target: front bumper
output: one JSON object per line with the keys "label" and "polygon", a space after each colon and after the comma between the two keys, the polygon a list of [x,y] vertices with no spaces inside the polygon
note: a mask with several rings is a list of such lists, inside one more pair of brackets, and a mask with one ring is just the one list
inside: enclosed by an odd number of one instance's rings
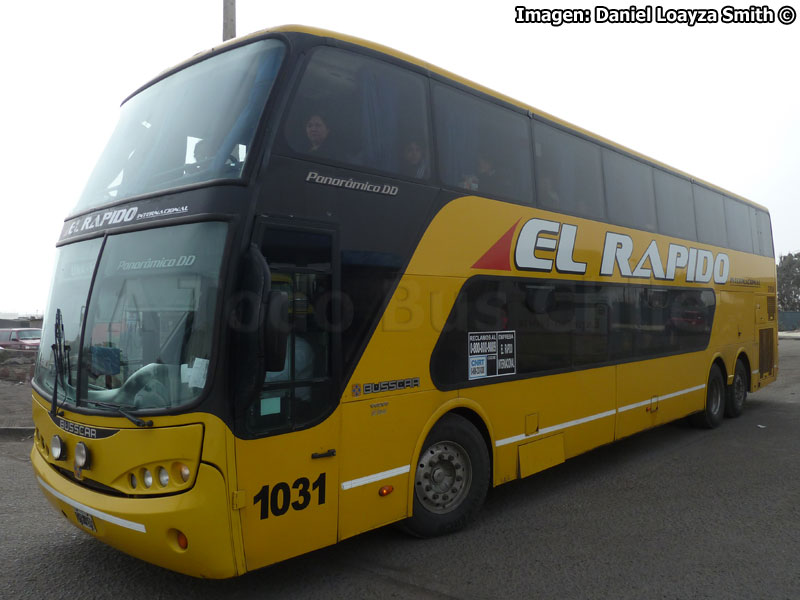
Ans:
{"label": "front bumper", "polygon": [[[31,452],[31,459],[38,482],[48,501],[74,525],[105,543],[133,556],[165,568],[196,577],[225,578],[237,575],[231,532],[230,508],[227,501],[225,481],[219,471],[210,465],[201,463],[194,486],[189,490],[175,495],[145,498],[128,498],[104,494],[81,486],[63,477],[46,462],[34,445]],[[78,513],[91,515],[96,531],[92,531],[78,521]],[[182,532],[188,541],[187,549],[182,549],[178,543],[178,532]]]}

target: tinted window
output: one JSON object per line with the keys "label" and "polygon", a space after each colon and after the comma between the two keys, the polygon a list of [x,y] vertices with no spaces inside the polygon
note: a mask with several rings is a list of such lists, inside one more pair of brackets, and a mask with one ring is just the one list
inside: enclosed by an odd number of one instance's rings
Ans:
{"label": "tinted window", "polygon": [[603,167],[606,197],[610,220],[616,224],[651,231],[656,230],[656,215],[652,169],[645,164],[608,149],[603,149]]}
{"label": "tinted window", "polygon": [[10,337],[10,331],[4,331],[0,330],[0,342],[4,341],[8,341]]}
{"label": "tinted window", "polygon": [[749,206],[748,211],[749,221],[751,237],[751,241],[755,253],[760,254],[760,243],[758,233],[758,220],[757,213],[755,207]]}
{"label": "tinted window", "polygon": [[747,252],[753,252],[753,243],[748,206],[729,197],[725,197],[725,217],[728,242],[731,249]]}
{"label": "tinted window", "polygon": [[474,278],[467,282],[458,297],[433,353],[431,364],[432,375],[437,386],[447,388],[492,381],[505,376],[527,376],[587,368],[613,362],[628,362],[657,356],[702,350],[708,344],[715,308],[715,297],[712,290],[706,290],[552,280],[497,278]]}
{"label": "tinted window", "polygon": [[317,157],[421,179],[430,177],[430,168],[425,83],[423,78],[400,68],[338,49],[320,48],[314,54],[304,74],[285,125],[285,136],[293,150]]}
{"label": "tinted window", "polygon": [[657,169],[653,169],[659,232],[665,235],[677,237],[693,241],[697,240],[694,203],[691,185],[688,181]]}
{"label": "tinted window", "polygon": [[728,241],[723,200],[722,195],[694,184],[695,209],[698,240],[703,243],[720,246],[728,246]]}
{"label": "tinted window", "polygon": [[433,86],[434,114],[441,172],[443,183],[472,191],[481,195],[496,196],[531,203],[531,163],[528,118],[520,114],[442,85]]}
{"label": "tinted window", "polygon": [[535,158],[537,202],[540,207],[550,210],[567,213],[594,219],[604,219],[606,215],[603,196],[601,155],[599,147],[585,140],[538,122],[534,122]]}
{"label": "tinted window", "polygon": [[271,39],[256,42],[218,54],[170,75],[142,91],[123,104],[119,121],[84,190],[74,212],[86,210],[124,198],[212,180],[241,177],[246,158],[285,51],[284,43]]}
{"label": "tinted window", "polygon": [[770,218],[769,214],[764,211],[756,209],[757,233],[758,231],[759,248],[758,253],[763,256],[774,257],[772,235]]}
{"label": "tinted window", "polygon": [[266,372],[259,397],[245,409],[245,425],[249,433],[256,435],[268,435],[310,427],[332,411],[337,399],[331,390],[335,359],[332,344],[332,331],[336,328],[332,273],[332,237],[329,233],[268,228],[262,248],[264,256],[270,266],[272,290],[286,292],[289,300],[290,329],[287,341],[286,360],[282,370]]}

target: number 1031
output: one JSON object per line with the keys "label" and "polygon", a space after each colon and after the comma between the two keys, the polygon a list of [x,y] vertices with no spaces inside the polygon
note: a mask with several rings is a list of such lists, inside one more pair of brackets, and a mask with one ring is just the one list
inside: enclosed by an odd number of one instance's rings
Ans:
{"label": "number 1031", "polygon": [[271,514],[277,517],[286,514],[290,508],[298,511],[303,510],[312,503],[312,496],[316,495],[317,506],[325,504],[325,493],[326,473],[321,473],[313,483],[306,477],[299,478],[290,486],[287,482],[282,482],[272,485],[266,485],[262,487],[258,494],[254,496],[254,505],[260,504],[260,519],[267,519]]}

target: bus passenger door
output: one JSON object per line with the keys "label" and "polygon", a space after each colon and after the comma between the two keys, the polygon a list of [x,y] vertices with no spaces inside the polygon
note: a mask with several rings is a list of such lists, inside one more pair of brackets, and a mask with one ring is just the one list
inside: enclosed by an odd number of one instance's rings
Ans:
{"label": "bus passenger door", "polygon": [[335,291],[338,287],[338,265],[335,261],[335,232],[328,230],[290,227],[267,224],[261,227],[261,250],[270,268],[272,289],[288,293],[290,330],[287,342],[286,362],[282,371],[266,372],[259,394],[245,407],[236,441],[237,488],[247,569],[251,570],[334,543],[337,539],[338,507],[338,455],[340,436],[340,413],[338,409],[339,343],[336,328],[338,309]]}

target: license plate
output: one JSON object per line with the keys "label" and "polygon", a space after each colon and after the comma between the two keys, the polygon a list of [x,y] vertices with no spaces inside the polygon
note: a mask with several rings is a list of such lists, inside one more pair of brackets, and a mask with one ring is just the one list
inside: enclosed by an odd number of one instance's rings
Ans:
{"label": "license plate", "polygon": [[93,519],[91,515],[79,509],[75,509],[75,514],[78,522],[84,527],[88,529],[93,532],[96,532],[96,528]]}

